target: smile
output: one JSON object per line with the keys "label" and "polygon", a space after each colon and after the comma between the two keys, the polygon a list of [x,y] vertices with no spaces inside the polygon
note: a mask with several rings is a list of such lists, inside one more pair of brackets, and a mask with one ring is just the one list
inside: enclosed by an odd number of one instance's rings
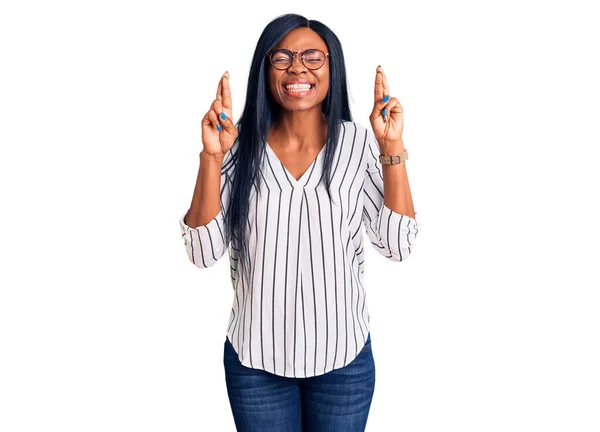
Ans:
{"label": "smile", "polygon": [[290,96],[296,97],[300,97],[305,96],[311,93],[314,88],[314,85],[301,83],[303,84],[293,84],[283,85],[284,93]]}

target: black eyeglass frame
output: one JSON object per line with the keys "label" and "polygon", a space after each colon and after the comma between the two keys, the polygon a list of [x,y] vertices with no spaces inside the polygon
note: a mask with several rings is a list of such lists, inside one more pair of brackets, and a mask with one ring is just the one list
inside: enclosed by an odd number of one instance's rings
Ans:
{"label": "black eyeglass frame", "polygon": [[[300,54],[302,63],[307,69],[312,70],[317,70],[324,66],[326,60],[330,55],[328,52],[326,53],[318,49],[311,48],[301,52],[294,52],[290,50],[286,49],[280,49],[269,51],[266,55],[269,59],[272,66],[278,70],[285,70],[292,66],[295,60],[296,54]],[[322,65],[316,68],[311,68],[304,63],[305,52],[306,53],[310,51],[317,51],[325,55],[325,60]],[[281,69],[274,64],[272,60],[272,54],[280,51],[284,51],[291,54],[292,59],[291,63],[287,68]]]}

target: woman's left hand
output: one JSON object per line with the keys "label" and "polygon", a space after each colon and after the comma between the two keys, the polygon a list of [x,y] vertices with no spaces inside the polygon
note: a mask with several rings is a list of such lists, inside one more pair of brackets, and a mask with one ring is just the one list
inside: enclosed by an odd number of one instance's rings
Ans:
{"label": "woman's left hand", "polygon": [[373,132],[379,144],[381,154],[390,155],[395,155],[404,151],[404,145],[402,135],[404,126],[403,119],[403,110],[402,106],[397,98],[389,96],[389,89],[386,77],[381,67],[379,65],[376,72],[375,87],[375,98],[373,110],[370,116],[370,120]]}

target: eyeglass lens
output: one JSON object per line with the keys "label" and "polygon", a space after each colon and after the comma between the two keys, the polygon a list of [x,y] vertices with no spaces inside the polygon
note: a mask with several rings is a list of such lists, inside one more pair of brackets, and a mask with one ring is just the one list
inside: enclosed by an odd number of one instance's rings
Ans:
{"label": "eyeglass lens", "polygon": [[[325,63],[325,54],[318,50],[309,50],[304,53],[303,64],[310,69],[318,69]],[[289,68],[292,64],[293,58],[289,51],[280,50],[272,53],[271,58],[271,62],[276,68],[281,70]]]}

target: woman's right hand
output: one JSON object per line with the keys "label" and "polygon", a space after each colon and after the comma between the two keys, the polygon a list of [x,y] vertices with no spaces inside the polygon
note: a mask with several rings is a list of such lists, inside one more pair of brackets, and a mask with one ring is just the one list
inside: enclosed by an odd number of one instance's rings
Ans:
{"label": "woman's right hand", "polygon": [[[216,156],[222,156],[232,147],[234,142],[238,135],[238,131],[232,119],[232,105],[231,94],[229,84],[229,73],[225,72],[219,82],[216,97],[208,111],[202,119],[202,140],[204,148],[202,152]],[[224,120],[222,116],[222,112],[226,117]]]}

